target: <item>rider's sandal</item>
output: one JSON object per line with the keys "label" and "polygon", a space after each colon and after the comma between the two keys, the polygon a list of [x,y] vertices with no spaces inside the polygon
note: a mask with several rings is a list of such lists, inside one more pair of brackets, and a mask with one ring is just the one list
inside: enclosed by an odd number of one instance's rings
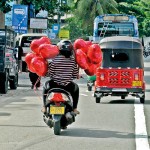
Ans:
{"label": "rider's sandal", "polygon": [[80,112],[76,109],[75,108],[73,112],[77,115],[78,114],[80,114]]}
{"label": "rider's sandal", "polygon": [[42,113],[46,113],[46,108],[44,106],[41,110]]}

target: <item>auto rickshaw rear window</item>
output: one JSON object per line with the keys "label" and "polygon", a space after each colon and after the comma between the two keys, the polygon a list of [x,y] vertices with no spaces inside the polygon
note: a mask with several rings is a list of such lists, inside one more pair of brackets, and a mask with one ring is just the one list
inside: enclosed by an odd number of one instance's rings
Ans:
{"label": "auto rickshaw rear window", "polygon": [[112,53],[110,56],[111,61],[115,61],[115,62],[119,61],[120,62],[124,62],[129,60],[129,58],[128,54],[124,53],[120,53],[116,52],[117,53]]}

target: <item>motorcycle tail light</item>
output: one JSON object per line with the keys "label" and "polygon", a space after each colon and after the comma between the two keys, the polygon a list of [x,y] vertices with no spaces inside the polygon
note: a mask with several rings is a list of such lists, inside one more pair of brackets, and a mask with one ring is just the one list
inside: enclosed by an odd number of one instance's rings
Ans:
{"label": "motorcycle tail light", "polygon": [[64,102],[65,100],[64,101],[63,97],[61,93],[53,93],[51,99],[50,97],[50,101],[59,102]]}
{"label": "motorcycle tail light", "polygon": [[67,96],[65,94],[61,93],[56,93],[52,92],[48,97],[48,100],[54,102],[64,102],[69,100]]}
{"label": "motorcycle tail light", "polygon": [[137,80],[139,80],[139,74],[137,73],[134,74],[134,79]]}
{"label": "motorcycle tail light", "polygon": [[62,94],[62,96],[64,100],[65,101],[69,101],[68,97],[64,94]]}
{"label": "motorcycle tail light", "polygon": [[100,80],[102,80],[103,82],[104,78],[104,74],[100,74]]}

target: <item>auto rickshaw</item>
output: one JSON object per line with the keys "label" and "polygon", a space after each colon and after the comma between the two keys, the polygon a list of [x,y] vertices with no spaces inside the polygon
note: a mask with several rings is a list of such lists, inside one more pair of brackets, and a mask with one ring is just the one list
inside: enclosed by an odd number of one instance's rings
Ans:
{"label": "auto rickshaw", "polygon": [[107,37],[101,40],[99,44],[103,53],[103,59],[102,66],[97,69],[96,74],[96,79],[95,83],[94,96],[96,100],[96,103],[100,103],[101,98],[108,95],[113,96],[120,96],[122,100],[123,99],[124,99],[129,95],[139,98],[141,103],[145,103],[145,89],[144,72],[143,51],[143,47],[141,41],[132,37],[124,36],[115,36],[111,37]]}

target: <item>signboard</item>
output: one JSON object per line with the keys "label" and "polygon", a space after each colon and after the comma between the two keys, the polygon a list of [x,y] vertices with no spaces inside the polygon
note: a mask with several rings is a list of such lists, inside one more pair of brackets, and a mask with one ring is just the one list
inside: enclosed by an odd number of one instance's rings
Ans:
{"label": "signboard", "polygon": [[52,32],[49,34],[49,38],[51,39],[55,39],[56,38],[56,34]]}
{"label": "signboard", "polygon": [[[12,26],[12,8],[10,12],[9,10],[9,12],[5,14],[5,26]],[[13,5],[15,2],[14,1],[12,2],[7,3],[11,6],[13,6]]]}
{"label": "signboard", "polygon": [[28,6],[26,5],[13,5],[13,9],[12,16],[13,20],[12,18],[12,26],[14,30],[18,33],[27,33],[28,21]]}
{"label": "signboard", "polygon": [[53,24],[52,28],[52,32],[56,34],[58,33],[60,28],[59,24]]}
{"label": "signboard", "polygon": [[62,39],[69,39],[70,37],[69,30],[60,30],[59,33],[59,38]]}
{"label": "signboard", "polygon": [[44,19],[40,18],[31,18],[30,21],[30,28],[35,29],[47,29],[47,19],[42,18]]}

